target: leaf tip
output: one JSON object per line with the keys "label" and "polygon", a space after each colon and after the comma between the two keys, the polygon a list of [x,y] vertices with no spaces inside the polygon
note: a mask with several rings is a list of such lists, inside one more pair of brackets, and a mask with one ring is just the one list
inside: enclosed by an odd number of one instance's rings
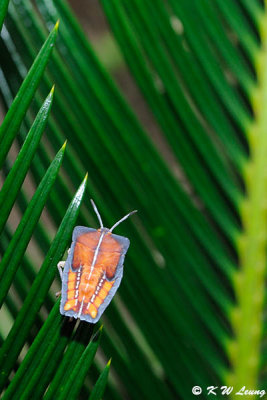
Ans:
{"label": "leaf tip", "polygon": [[64,152],[66,147],[67,141],[66,139],[62,147],[62,149]]}
{"label": "leaf tip", "polygon": [[60,20],[58,19],[54,27],[54,30],[57,31],[58,31],[59,25]]}
{"label": "leaf tip", "polygon": [[106,366],[109,368],[111,364],[112,358],[110,358]]}
{"label": "leaf tip", "polygon": [[88,172],[86,172],[86,174],[84,178],[83,182],[87,182],[88,176]]}

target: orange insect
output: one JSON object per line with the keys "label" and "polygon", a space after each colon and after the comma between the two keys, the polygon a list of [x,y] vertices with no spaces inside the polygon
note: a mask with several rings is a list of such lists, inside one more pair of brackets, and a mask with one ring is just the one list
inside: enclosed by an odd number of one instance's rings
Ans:
{"label": "orange insect", "polygon": [[[60,311],[63,315],[80,319],[93,323],[97,322],[112,299],[120,284],[123,274],[123,266],[124,258],[130,243],[129,239],[125,237],[112,234],[113,229],[137,210],[132,211],[120,220],[110,229],[104,227],[102,221],[101,217],[93,201],[91,200],[94,209],[100,223],[100,229],[96,229],[79,226],[75,227],[72,237],[72,242],[66,262],[59,262],[58,267],[62,281],[62,296],[60,306]],[[63,273],[61,268],[64,268]]]}

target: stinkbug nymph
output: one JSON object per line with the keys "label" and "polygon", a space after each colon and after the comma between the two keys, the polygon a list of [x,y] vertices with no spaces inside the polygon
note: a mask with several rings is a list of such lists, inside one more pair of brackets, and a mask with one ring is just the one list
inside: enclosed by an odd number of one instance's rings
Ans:
{"label": "stinkbug nymph", "polygon": [[62,294],[60,306],[60,311],[63,315],[80,319],[92,323],[96,323],[99,319],[111,301],[119,286],[123,275],[123,262],[130,243],[129,239],[125,237],[113,234],[112,231],[123,221],[131,215],[136,212],[136,210],[129,213],[113,225],[111,229],[104,228],[101,217],[92,199],[91,201],[101,227],[97,229],[79,226],[75,227],[72,237],[72,242],[66,262],[59,262],[58,267],[62,281]]}

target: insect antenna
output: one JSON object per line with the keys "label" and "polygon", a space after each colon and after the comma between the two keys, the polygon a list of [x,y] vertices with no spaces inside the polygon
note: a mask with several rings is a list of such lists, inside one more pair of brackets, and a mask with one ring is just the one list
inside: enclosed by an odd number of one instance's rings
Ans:
{"label": "insect antenna", "polygon": [[109,232],[113,232],[111,231],[116,227],[123,221],[133,214],[137,212],[137,210],[135,210],[131,212],[126,215],[112,226],[112,227],[109,231]]}
{"label": "insect antenna", "polygon": [[91,198],[90,200],[91,202],[95,212],[99,221],[100,225],[101,230],[103,228],[104,228],[102,220],[99,212],[93,200]]}

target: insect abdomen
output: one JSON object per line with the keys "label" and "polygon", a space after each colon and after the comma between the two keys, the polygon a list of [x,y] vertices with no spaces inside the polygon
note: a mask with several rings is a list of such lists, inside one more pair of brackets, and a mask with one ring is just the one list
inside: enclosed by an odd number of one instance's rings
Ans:
{"label": "insect abdomen", "polygon": [[122,253],[122,245],[118,241],[114,239],[110,233],[105,233],[101,242],[101,231],[92,231],[79,236],[76,241],[74,248],[72,262],[68,274],[68,281],[67,300],[64,306],[64,311],[71,310],[78,314],[73,316],[80,318],[83,315],[90,315],[94,320],[98,315],[98,309],[104,303],[112,288],[115,282],[116,272]]}

